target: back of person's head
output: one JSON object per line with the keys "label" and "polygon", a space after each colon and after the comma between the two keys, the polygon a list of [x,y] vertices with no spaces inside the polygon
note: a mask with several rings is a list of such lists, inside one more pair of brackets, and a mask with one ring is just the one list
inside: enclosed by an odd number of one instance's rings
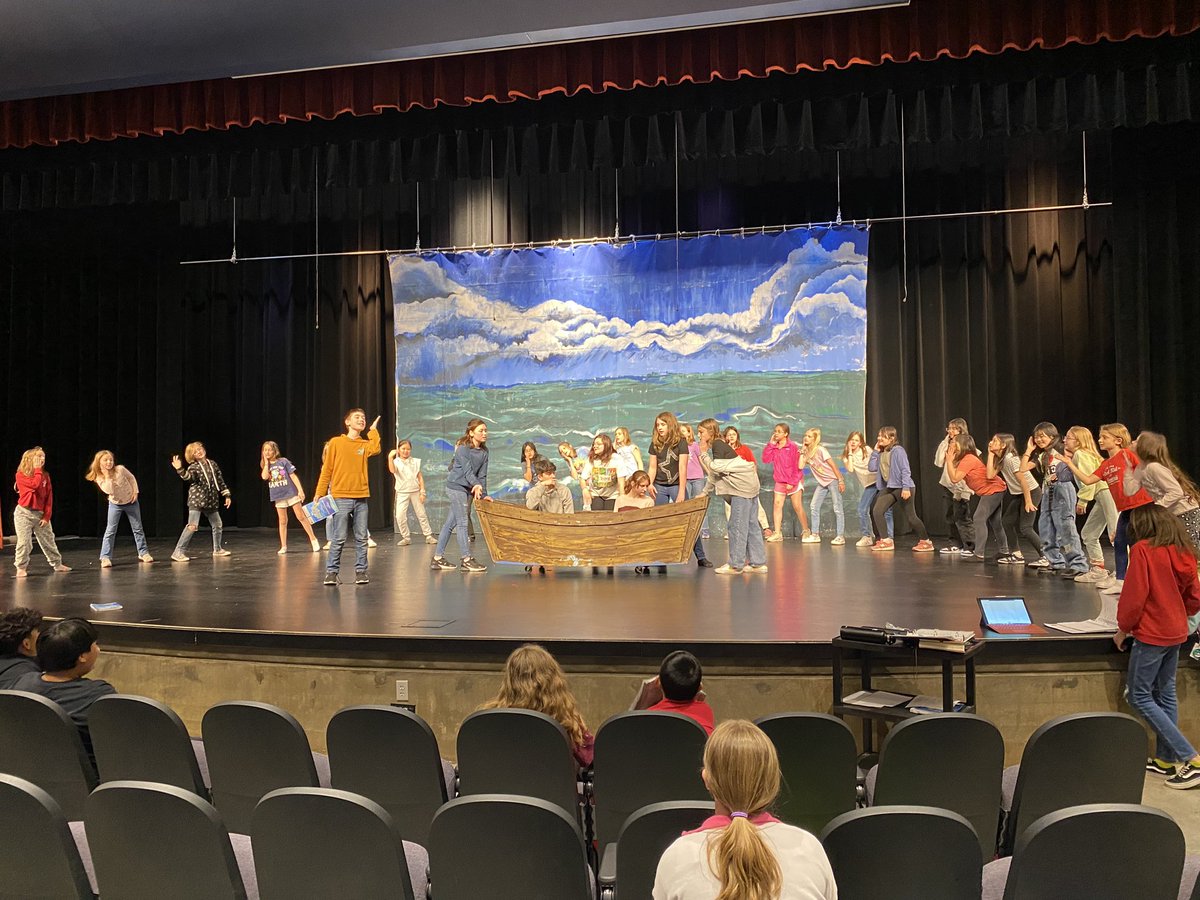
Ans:
{"label": "back of person's head", "polygon": [[535,476],[539,479],[546,475],[556,476],[557,468],[554,462],[544,457],[540,457],[534,462],[533,467]]}
{"label": "back of person's head", "polygon": [[702,668],[697,658],[689,652],[680,650],[669,653],[660,666],[659,680],[664,697],[675,702],[685,702],[693,700],[699,691],[702,683]]}
{"label": "back of person's head", "polygon": [[730,824],[710,838],[707,849],[708,865],[722,886],[715,900],[775,900],[782,890],[782,870],[773,851],[750,819],[766,811],[774,802],[780,790],[780,768],[775,746],[760,728],[747,720],[729,720],[718,726],[707,741],[704,756],[704,780],[716,803],[728,810],[732,817]]}
{"label": "back of person's head", "polygon": [[557,720],[564,728],[573,744],[580,745],[584,742],[585,724],[560,664],[545,648],[536,644],[526,644],[511,652],[505,664],[502,683],[496,697],[484,704],[481,708],[514,708],[527,709],[546,714]]}
{"label": "back of person's head", "polygon": [[1152,546],[1161,547],[1174,547],[1178,550],[1196,557],[1198,552],[1187,529],[1179,518],[1157,503],[1152,503],[1130,509],[1129,538],[1131,544],[1144,540]]}
{"label": "back of person's head", "polygon": [[[11,656],[19,653],[23,642],[36,632],[41,632],[43,625],[43,616],[39,610],[22,607],[15,607],[0,614],[0,655]],[[36,641],[31,641],[32,646],[36,647]]]}
{"label": "back of person's head", "polygon": [[37,655],[38,663],[43,672],[52,673],[64,672],[75,668],[80,657],[89,651],[98,638],[98,632],[90,622],[81,618],[68,618],[52,624],[40,634],[37,644]]}
{"label": "back of person's head", "polygon": [[1180,484],[1185,494],[1194,501],[1200,500],[1200,491],[1192,480],[1176,463],[1171,457],[1165,436],[1160,433],[1151,431],[1141,431],[1134,443],[1137,456],[1144,462],[1154,462],[1167,468]]}

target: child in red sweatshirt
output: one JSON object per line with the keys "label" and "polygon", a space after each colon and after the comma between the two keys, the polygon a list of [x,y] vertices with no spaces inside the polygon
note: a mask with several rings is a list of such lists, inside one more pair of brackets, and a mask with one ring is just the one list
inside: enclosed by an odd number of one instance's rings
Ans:
{"label": "child in red sweatshirt", "polygon": [[1130,549],[1129,563],[1117,610],[1118,631],[1113,640],[1121,650],[1127,638],[1132,637],[1127,682],[1129,704],[1148,722],[1157,736],[1155,756],[1147,761],[1147,771],[1168,776],[1165,786],[1177,789],[1200,787],[1200,756],[1178,728],[1176,676],[1180,647],[1188,637],[1187,617],[1200,611],[1200,586],[1197,581],[1196,549],[1180,520],[1162,507],[1152,503],[1130,510]]}

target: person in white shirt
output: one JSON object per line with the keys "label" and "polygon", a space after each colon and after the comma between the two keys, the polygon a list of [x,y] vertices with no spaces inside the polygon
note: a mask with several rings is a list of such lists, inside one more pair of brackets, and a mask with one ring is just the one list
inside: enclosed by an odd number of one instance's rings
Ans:
{"label": "person in white shirt", "polygon": [[437,540],[433,535],[424,504],[427,495],[421,470],[421,459],[412,457],[412,446],[408,439],[399,441],[395,450],[389,453],[388,467],[395,480],[395,522],[401,536],[397,546],[409,546],[411,541],[408,513],[410,506],[416,516],[426,544],[436,544]]}
{"label": "person in white shirt", "polygon": [[767,812],[779,793],[781,779],[777,753],[769,738],[753,722],[730,719],[717,727],[706,744],[702,777],[715,802],[715,813],[696,830],[684,834],[664,852],[657,869],[653,892],[653,900],[837,900],[837,890],[830,863],[818,839],[802,829],[781,822]]}

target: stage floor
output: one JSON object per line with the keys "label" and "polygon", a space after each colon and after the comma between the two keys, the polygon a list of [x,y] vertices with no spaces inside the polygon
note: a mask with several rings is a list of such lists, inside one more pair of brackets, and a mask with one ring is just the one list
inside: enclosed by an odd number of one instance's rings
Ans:
{"label": "stage floor", "polygon": [[[4,605],[33,605],[51,616],[82,616],[114,626],[127,637],[137,628],[142,642],[219,642],[233,636],[332,648],[351,639],[381,641],[512,642],[531,640],[618,650],[646,645],[723,646],[732,654],[828,643],[842,625],[894,623],[899,626],[978,629],[977,596],[1023,595],[1036,622],[1088,619],[1100,610],[1095,589],[1017,566],[1000,566],[942,554],[878,553],[852,546],[802,545],[796,539],[767,545],[769,573],[722,576],[694,564],[668,567],[667,573],[638,577],[630,567],[594,575],[590,567],[526,574],[521,566],[491,565],[487,573],[435,572],[428,567],[432,548],[420,543],[398,548],[391,533],[376,534],[380,547],[370,551],[370,585],[323,586],[326,554],[304,550],[300,533],[292,535],[292,553],[278,556],[274,529],[227,530],[231,558],[211,559],[207,532],[197,535],[189,564],[169,562],[171,542],[151,541],[155,564],[137,563],[130,538],[123,533],[113,568],[99,568],[97,540],[61,541],[70,574],[53,575],[39,555],[33,558],[28,579],[2,578]],[[1039,650],[1097,650],[1099,639],[1061,636],[1014,641]],[[709,553],[718,564],[726,558],[725,540],[708,541]],[[90,603],[120,602],[120,611],[94,612]],[[353,550],[343,557],[342,578],[353,577]],[[482,537],[474,546],[479,560],[490,563]],[[3,550],[4,566],[11,566],[11,543]],[[1016,651],[1013,638],[994,638]]]}

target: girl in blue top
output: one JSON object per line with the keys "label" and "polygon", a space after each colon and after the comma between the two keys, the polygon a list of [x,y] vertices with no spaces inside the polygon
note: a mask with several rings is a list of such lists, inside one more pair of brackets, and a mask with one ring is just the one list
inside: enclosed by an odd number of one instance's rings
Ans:
{"label": "girl in blue top", "polygon": [[319,552],[321,545],[315,535],[303,505],[305,494],[293,464],[286,457],[281,457],[278,445],[273,441],[267,441],[262,444],[260,458],[260,474],[263,481],[268,481],[269,497],[276,509],[281,546],[277,553],[281,555],[287,553],[287,509],[292,508],[308,539],[313,552]]}
{"label": "girl in blue top", "polygon": [[488,466],[487,426],[481,419],[473,418],[468,422],[464,435],[457,441],[447,480],[447,493],[450,503],[450,512],[441,530],[431,566],[435,570],[450,570],[457,568],[445,559],[443,554],[452,532],[456,533],[461,557],[460,569],[465,572],[483,572],[487,569],[470,555],[468,532],[470,499],[491,501],[486,495],[486,487]]}
{"label": "girl in blue top", "polygon": [[877,538],[871,549],[878,551],[894,551],[893,539],[880,537],[887,533],[886,513],[894,506],[908,519],[919,540],[913,549],[917,552],[932,552],[933,547],[923,523],[917,514],[911,502],[915,489],[910,462],[904,449],[898,443],[897,430],[892,426],[884,426],[879,431],[877,441],[868,463],[868,470],[876,473],[877,496],[873,504],[872,516]]}

